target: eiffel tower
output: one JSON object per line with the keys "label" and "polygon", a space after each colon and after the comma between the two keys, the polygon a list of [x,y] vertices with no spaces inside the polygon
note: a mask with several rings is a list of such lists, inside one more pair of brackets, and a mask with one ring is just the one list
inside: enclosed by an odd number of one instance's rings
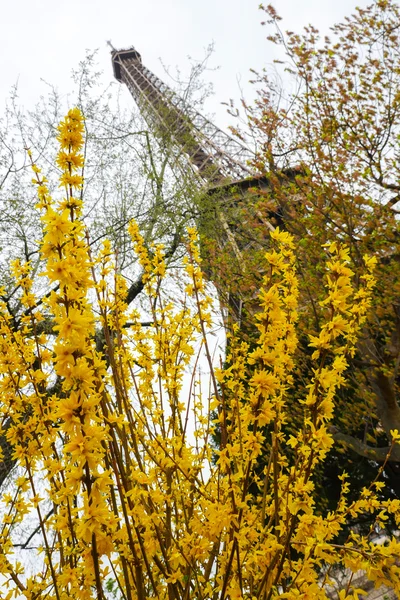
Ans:
{"label": "eiffel tower", "polygon": [[[208,199],[208,205],[214,206],[215,220],[219,224],[216,243],[223,248],[228,244],[240,268],[244,266],[243,249],[251,243],[243,233],[246,228],[246,222],[232,222],[232,216],[235,211],[234,207],[249,199],[249,190],[255,188],[261,191],[270,187],[269,179],[264,175],[257,174],[251,164],[256,155],[237,140],[220,129],[191,106],[153,73],[143,65],[141,55],[134,47],[116,50],[109,41],[111,49],[113,71],[116,79],[127,86],[154,136],[167,136],[179,154],[185,157],[184,168],[192,170]],[[228,310],[228,319],[241,322],[242,299],[225,289],[218,289],[218,273],[208,272],[209,276],[216,286],[225,306]],[[279,215],[276,213],[267,217],[259,216],[264,222],[267,229],[273,229]]]}

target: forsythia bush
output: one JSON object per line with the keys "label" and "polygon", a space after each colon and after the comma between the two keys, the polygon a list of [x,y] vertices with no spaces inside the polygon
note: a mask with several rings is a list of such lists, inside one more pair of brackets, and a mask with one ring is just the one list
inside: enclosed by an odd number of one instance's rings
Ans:
{"label": "forsythia bush", "polygon": [[[61,185],[66,191],[64,199],[55,205],[39,169],[33,164],[44,231],[40,250],[46,267],[41,275],[53,288],[44,298],[36,297],[30,263],[15,262],[13,270],[25,311],[18,329],[4,304],[0,313],[0,385],[3,432],[19,464],[14,488],[2,497],[3,518],[0,533],[0,581],[2,598],[55,599],[106,599],[112,586],[116,598],[200,599],[324,599],[332,568],[340,564],[354,572],[362,568],[377,585],[385,583],[400,592],[400,545],[394,538],[381,546],[354,531],[343,545],[337,541],[346,518],[375,512],[377,525],[383,526],[389,512],[400,521],[400,501],[379,501],[376,492],[381,483],[372,483],[355,503],[346,502],[347,483],[343,474],[342,494],[335,512],[322,516],[314,511],[313,470],[333,445],[328,424],[333,415],[335,390],[344,383],[348,356],[354,355],[356,341],[371,301],[373,259],[366,259],[364,281],[357,291],[352,287],[347,250],[334,242],[328,246],[326,320],[318,337],[312,337],[314,376],[304,390],[304,423],[296,436],[285,434],[286,408],[296,353],[297,287],[293,238],[277,230],[272,233],[258,315],[259,340],[255,350],[231,336],[226,366],[211,373],[211,394],[203,394],[194,374],[188,399],[182,395],[183,376],[192,363],[194,342],[201,336],[206,356],[213,368],[206,333],[210,323],[211,300],[205,295],[195,231],[189,229],[185,267],[188,280],[187,301],[175,306],[161,294],[165,265],[161,247],[148,251],[134,222],[129,231],[144,272],[145,287],[152,309],[153,326],[142,328],[138,311],[127,309],[125,281],[117,275],[109,243],[105,243],[99,255],[92,257],[82,218],[81,185],[83,122],[79,109],[72,109],[59,127]],[[35,515],[42,541],[32,574],[28,573],[15,548],[15,529]],[[213,449],[210,435],[219,426],[221,445]],[[256,468],[259,455],[270,456],[262,473]],[[350,582],[339,598],[357,598]],[[95,349],[99,331],[103,340],[101,351]]]}

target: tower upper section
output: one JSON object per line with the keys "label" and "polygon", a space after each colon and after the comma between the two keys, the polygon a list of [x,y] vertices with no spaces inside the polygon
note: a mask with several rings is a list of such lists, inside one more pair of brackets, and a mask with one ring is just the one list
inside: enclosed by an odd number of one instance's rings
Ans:
{"label": "tower upper section", "polygon": [[126,84],[149,125],[156,134],[168,137],[179,151],[185,155],[191,166],[207,184],[240,181],[253,176],[253,169],[247,165],[254,156],[245,146],[221,130],[192,107],[153,73],[143,65],[140,53],[134,47],[112,51],[112,60],[114,75],[117,80]]}
{"label": "tower upper section", "polygon": [[113,70],[115,78],[119,81],[123,81],[121,71],[121,67],[124,63],[124,61],[133,60],[141,64],[141,55],[137,52],[135,48],[131,47],[131,48],[119,51],[115,50],[112,51],[112,58]]}

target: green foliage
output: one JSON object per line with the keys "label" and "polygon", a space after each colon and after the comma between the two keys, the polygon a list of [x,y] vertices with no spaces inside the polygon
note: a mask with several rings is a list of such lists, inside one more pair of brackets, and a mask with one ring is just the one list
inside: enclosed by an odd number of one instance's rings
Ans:
{"label": "green foliage", "polygon": [[[269,245],[269,231],[280,223],[296,239],[296,264],[300,279],[300,302],[302,318],[295,382],[288,430],[298,427],[298,402],[301,398],[303,385],[314,369],[307,337],[318,335],[323,321],[324,269],[323,244],[339,241],[348,245],[357,286],[362,272],[362,256],[366,253],[378,259],[377,282],[372,309],[347,372],[348,383],[340,390],[331,430],[336,444],[319,474],[320,511],[327,511],[338,497],[340,486],[338,475],[345,470],[350,473],[356,487],[367,485],[375,477],[391,443],[391,430],[400,427],[399,389],[400,379],[400,240],[397,209],[400,198],[400,158],[398,144],[400,133],[400,65],[399,6],[390,0],[379,0],[334,27],[331,39],[321,39],[317,30],[310,26],[301,33],[283,33],[275,9],[266,6],[267,26],[273,29],[270,41],[281,46],[288,60],[280,67],[286,71],[281,81],[291,80],[295,94],[277,88],[276,81],[265,72],[255,76],[259,94],[255,106],[246,106],[253,137],[258,140],[260,150],[253,166],[261,172],[252,189],[223,206],[236,246],[236,250],[226,234],[222,245],[213,235],[208,255],[216,283],[231,315],[230,323],[239,320],[243,338],[251,343],[256,334],[254,325],[258,309],[254,301],[262,279],[262,257]],[[400,497],[399,456],[394,455],[382,474],[387,497]]]}

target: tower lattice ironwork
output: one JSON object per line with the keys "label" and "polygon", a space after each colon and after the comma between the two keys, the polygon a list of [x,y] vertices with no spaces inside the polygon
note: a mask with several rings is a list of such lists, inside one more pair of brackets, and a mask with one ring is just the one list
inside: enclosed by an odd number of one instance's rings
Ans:
{"label": "tower lattice ironwork", "polygon": [[190,164],[206,184],[214,184],[240,181],[254,177],[254,171],[248,164],[255,155],[242,144],[217,127],[178,95],[153,73],[143,65],[141,55],[134,47],[121,50],[112,49],[112,61],[115,78],[119,81],[125,83],[150,126],[168,134],[177,147],[184,153]]}
{"label": "tower lattice ironwork", "polygon": [[[238,140],[230,136],[201,114],[153,73],[143,65],[140,53],[133,47],[126,49],[117,50],[108,42],[112,49],[112,64],[115,78],[126,85],[153,133],[165,136],[185,159],[185,166],[189,165],[202,181],[207,196],[212,199],[212,210],[208,210],[205,221],[216,217],[212,235],[221,249],[228,245],[235,258],[239,271],[243,271],[245,262],[242,251],[254,245],[245,219],[235,217],[235,208],[243,201],[247,204],[249,188],[264,189],[270,185],[266,177],[255,173],[250,165],[256,156]],[[225,287],[220,289],[218,283],[218,275],[210,264],[208,270],[218,290],[223,304],[228,308],[228,323],[231,318],[240,323],[243,303],[241,298]],[[268,219],[262,218],[268,228],[274,228]],[[177,165],[181,167],[181,160]]]}

